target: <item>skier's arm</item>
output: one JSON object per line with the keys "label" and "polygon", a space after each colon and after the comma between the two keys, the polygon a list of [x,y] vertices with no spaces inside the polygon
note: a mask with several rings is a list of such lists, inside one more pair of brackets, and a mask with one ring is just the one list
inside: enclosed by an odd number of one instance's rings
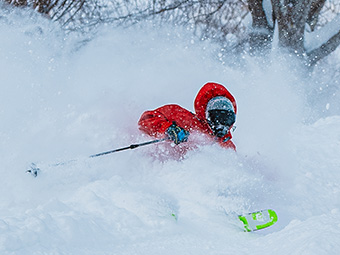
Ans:
{"label": "skier's arm", "polygon": [[162,111],[162,107],[159,108],[155,110],[149,111],[144,112],[140,118],[138,123],[139,127],[140,130],[149,135],[157,137],[162,136],[166,133],[166,131],[172,124],[172,122],[168,120]]}
{"label": "skier's arm", "polygon": [[160,107],[155,110],[151,111],[147,111],[143,113],[138,123],[139,125],[139,129],[145,133],[151,136],[158,137],[164,137],[165,134],[176,144],[187,141],[189,133],[183,126],[178,125],[177,121],[183,121],[188,114],[192,117],[190,112],[175,104],[171,104]]}

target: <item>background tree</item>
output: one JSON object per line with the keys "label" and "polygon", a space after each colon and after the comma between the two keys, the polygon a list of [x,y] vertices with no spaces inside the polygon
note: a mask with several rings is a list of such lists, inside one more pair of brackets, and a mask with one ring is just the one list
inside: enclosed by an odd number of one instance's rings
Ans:
{"label": "background tree", "polygon": [[[272,0],[269,4],[267,0],[248,0],[253,22],[250,42],[256,50],[260,50],[266,47],[273,39],[273,34],[276,25],[277,27],[280,47],[284,48],[300,57],[304,58],[307,65],[314,65],[320,60],[335,50],[340,44],[340,15],[337,11],[337,16],[333,18],[332,23],[320,25],[318,22],[322,10],[327,0]],[[318,42],[317,48],[315,47],[317,39],[322,33],[324,41]],[[307,41],[307,35],[313,40],[312,43]],[[331,6],[335,3],[330,2]]]}
{"label": "background tree", "polygon": [[103,23],[108,23],[123,26],[133,25],[143,20],[151,19],[155,22],[171,22],[175,24],[192,28],[195,34],[204,39],[210,39],[219,42],[226,51],[240,52],[245,50],[255,55],[264,54],[271,48],[277,33],[277,38],[279,47],[303,60],[307,66],[314,66],[317,62],[336,50],[340,43],[340,1],[334,0],[205,0],[110,0],[4,0],[9,3],[18,6],[30,6],[54,20],[61,22],[66,29],[87,31],[94,28]]}

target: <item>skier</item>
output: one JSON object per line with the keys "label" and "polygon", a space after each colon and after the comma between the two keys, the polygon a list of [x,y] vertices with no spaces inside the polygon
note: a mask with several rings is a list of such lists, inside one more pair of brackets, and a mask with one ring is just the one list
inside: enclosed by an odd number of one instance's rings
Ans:
{"label": "skier", "polygon": [[[185,142],[202,141],[202,139],[197,139],[197,133],[209,138],[203,140],[212,140],[218,142],[222,147],[229,148],[236,150],[236,147],[231,140],[232,136],[230,132],[235,122],[237,108],[235,99],[225,87],[220,84],[210,82],[205,84],[199,91],[194,102],[195,114],[175,104],[165,105],[154,110],[144,112],[140,118],[138,124],[141,131],[151,136],[159,138],[168,137],[175,145],[179,145]],[[182,147],[179,151],[184,154],[187,150],[188,146]],[[172,146],[174,149],[180,146]]]}

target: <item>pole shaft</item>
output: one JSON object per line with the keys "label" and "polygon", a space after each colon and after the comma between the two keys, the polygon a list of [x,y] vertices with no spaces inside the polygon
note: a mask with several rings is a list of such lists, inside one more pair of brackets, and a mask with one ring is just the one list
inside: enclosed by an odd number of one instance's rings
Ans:
{"label": "pole shaft", "polygon": [[116,149],[100,153],[89,156],[90,158],[97,157],[113,153],[121,151],[130,149],[134,149],[138,147],[147,145],[160,142],[163,141],[168,140],[168,138],[162,138],[164,139],[159,139],[146,142],[138,144],[133,144],[129,146]]}
{"label": "pole shaft", "polygon": [[[161,142],[170,139],[168,138],[161,138],[163,139],[159,139],[146,142],[138,144],[133,144],[129,146],[108,151],[96,154],[89,156],[89,158],[92,158],[101,156],[109,154],[116,152],[125,150],[130,149],[134,149],[138,147],[143,146],[150,144]],[[35,178],[40,170],[40,169],[35,163],[33,163],[29,166],[31,167],[25,172],[31,173]],[[75,158],[74,160],[70,160],[65,162],[61,162],[49,165],[52,166],[56,166],[65,165],[72,162],[77,161]]]}

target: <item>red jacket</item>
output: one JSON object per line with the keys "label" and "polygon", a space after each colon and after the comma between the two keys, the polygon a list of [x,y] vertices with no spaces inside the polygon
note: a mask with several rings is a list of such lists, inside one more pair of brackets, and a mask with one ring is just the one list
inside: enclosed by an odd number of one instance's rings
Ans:
{"label": "red jacket", "polygon": [[[164,137],[164,135],[169,126],[175,121],[177,125],[189,131],[190,133],[196,131],[209,135],[219,142],[221,146],[236,150],[236,147],[231,140],[232,137],[230,132],[222,138],[218,138],[214,136],[207,122],[205,115],[207,105],[209,100],[217,96],[226,96],[232,103],[236,113],[237,108],[235,99],[225,87],[216,83],[207,83],[201,88],[196,97],[194,102],[195,114],[185,109],[178,105],[174,104],[165,105],[154,110],[144,112],[138,122],[140,130],[151,136],[158,137]],[[188,141],[190,143],[190,135]]]}

